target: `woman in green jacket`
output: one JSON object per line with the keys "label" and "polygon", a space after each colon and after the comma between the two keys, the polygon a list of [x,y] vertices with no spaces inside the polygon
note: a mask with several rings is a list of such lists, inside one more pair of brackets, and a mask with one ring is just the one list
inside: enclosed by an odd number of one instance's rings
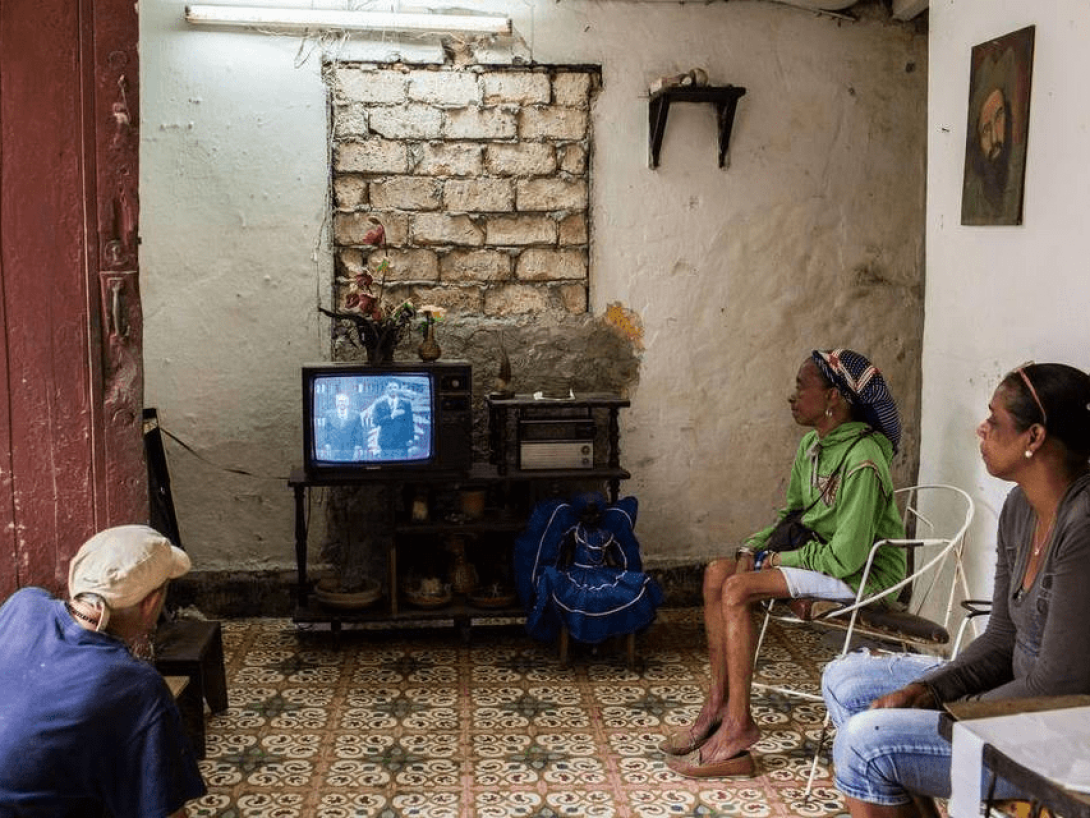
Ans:
{"label": "woman in green jacket", "polygon": [[[761,736],[750,710],[750,690],[757,633],[751,607],[760,601],[777,598],[817,597],[842,600],[854,600],[871,547],[876,540],[905,537],[894,497],[889,465],[900,439],[900,424],[895,404],[879,371],[861,354],[845,349],[812,352],[798,371],[795,390],[789,401],[795,423],[812,428],[801,440],[795,457],[781,521],[794,512],[802,526],[798,548],[778,552],[765,549],[775,525],[751,536],[733,558],[716,559],[706,567],[704,581],[704,615],[712,683],[702,708],[692,725],[670,733],[660,745],[672,770],[689,777],[752,775],[756,768],[748,750]],[[866,591],[872,594],[895,584],[905,577],[906,561],[901,549],[880,548],[874,559]]]}

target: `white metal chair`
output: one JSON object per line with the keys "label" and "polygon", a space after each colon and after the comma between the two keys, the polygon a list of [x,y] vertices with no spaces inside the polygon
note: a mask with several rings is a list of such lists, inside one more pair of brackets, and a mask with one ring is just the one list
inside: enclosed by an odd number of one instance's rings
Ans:
{"label": "white metal chair", "polygon": [[[960,604],[966,612],[959,628],[950,654],[950,658],[957,656],[965,640],[966,634],[972,627],[976,618],[990,616],[991,610],[991,600],[973,599],[963,599]],[[974,632],[970,639],[978,635]]]}
{"label": "white metal chair", "polygon": [[[800,607],[797,603],[783,613],[784,601],[770,601],[767,605],[756,648],[755,680],[760,671],[761,651],[770,621],[843,630],[844,636],[839,655],[844,656],[860,639],[894,649],[949,655],[952,641],[949,626],[959,586],[965,587],[962,558],[965,536],[974,514],[974,502],[964,490],[950,485],[920,485],[896,490],[909,538],[877,541],[869,553],[860,584],[861,589],[865,587],[877,549],[882,546],[904,548],[908,552],[909,574],[904,580],[880,593],[869,595],[860,590],[853,602],[845,603],[828,600],[806,600],[807,615],[801,619],[796,612]],[[753,687],[820,702],[821,695],[800,688],[754,681]],[[807,798],[811,790],[828,723],[827,713],[812,763],[806,793]],[[892,605],[883,602],[892,596],[898,601]]]}

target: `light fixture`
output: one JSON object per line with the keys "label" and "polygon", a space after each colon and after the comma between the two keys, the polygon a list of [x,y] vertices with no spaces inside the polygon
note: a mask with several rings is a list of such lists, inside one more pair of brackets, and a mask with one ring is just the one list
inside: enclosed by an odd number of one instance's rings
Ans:
{"label": "light fixture", "polygon": [[309,29],[327,29],[351,31],[391,31],[436,32],[486,35],[490,34],[509,35],[512,31],[511,19],[507,17],[447,14],[403,13],[333,10],[207,5],[185,6],[185,20],[195,25],[250,27],[273,31],[301,31]]}

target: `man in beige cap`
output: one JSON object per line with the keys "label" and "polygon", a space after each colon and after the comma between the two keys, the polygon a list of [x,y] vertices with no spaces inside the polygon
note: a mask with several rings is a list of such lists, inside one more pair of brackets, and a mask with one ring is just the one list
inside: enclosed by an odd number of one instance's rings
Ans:
{"label": "man in beige cap", "polygon": [[152,528],[134,525],[106,529],[87,541],[69,564],[69,601],[61,602],[40,588],[22,588],[0,608],[0,816],[49,816],[57,818],[106,814],[147,818],[185,818],[185,803],[207,792],[177,709],[162,678],[151,664],[137,657],[147,649],[164,601],[168,582],[190,570],[189,557]]}

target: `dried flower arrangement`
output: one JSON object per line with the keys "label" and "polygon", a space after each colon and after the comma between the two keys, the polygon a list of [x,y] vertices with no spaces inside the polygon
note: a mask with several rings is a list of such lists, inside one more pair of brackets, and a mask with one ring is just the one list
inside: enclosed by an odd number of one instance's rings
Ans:
{"label": "dried flower arrangement", "polygon": [[[392,362],[394,350],[418,312],[410,300],[391,302],[385,297],[386,279],[390,269],[389,259],[384,257],[373,273],[366,269],[349,278],[337,278],[340,287],[339,309],[331,310],[319,307],[320,312],[332,318],[347,322],[354,331],[347,336],[365,350],[370,363]],[[365,235],[361,243],[374,248],[386,248],[385,228],[377,218],[369,217],[373,226]]]}

